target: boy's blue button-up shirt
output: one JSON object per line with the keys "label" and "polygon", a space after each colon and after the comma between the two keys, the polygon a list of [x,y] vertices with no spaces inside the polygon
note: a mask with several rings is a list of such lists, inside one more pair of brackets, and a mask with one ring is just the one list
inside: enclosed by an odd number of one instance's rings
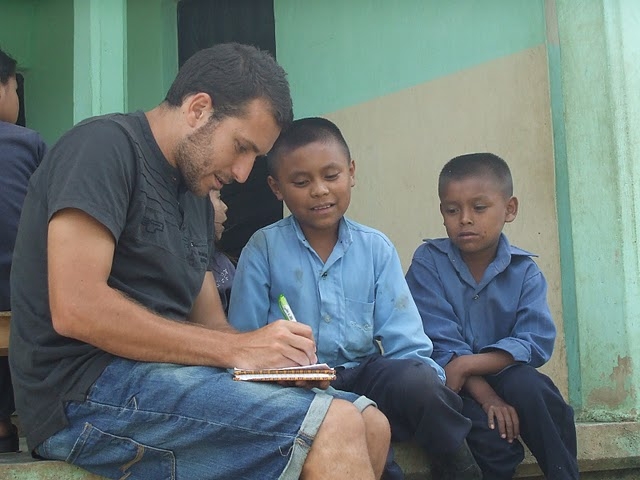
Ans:
{"label": "boy's blue button-up shirt", "polygon": [[327,261],[323,262],[309,244],[294,217],[290,216],[255,233],[244,248],[238,264],[233,286],[228,319],[232,325],[242,331],[253,330],[284,317],[278,306],[278,296],[284,293],[298,321],[311,326],[316,344],[318,360],[333,366],[352,367],[379,350],[376,340],[381,343],[384,355],[391,358],[416,358],[433,367],[444,382],[444,371],[431,359],[432,343],[424,332],[418,311],[407,286],[396,250],[388,238],[378,231],[344,218],[340,221],[338,241]]}
{"label": "boy's blue button-up shirt", "polygon": [[495,259],[487,268],[481,281],[476,282],[462,258],[459,249],[447,238],[425,241],[416,251],[406,277],[409,286],[422,317],[424,328],[434,344],[433,358],[443,367],[455,356],[486,352],[497,349],[510,353],[516,361],[538,367],[547,362],[552,354],[556,331],[546,300],[547,286],[543,274],[531,258],[532,254],[509,244],[506,236],[502,233]]}

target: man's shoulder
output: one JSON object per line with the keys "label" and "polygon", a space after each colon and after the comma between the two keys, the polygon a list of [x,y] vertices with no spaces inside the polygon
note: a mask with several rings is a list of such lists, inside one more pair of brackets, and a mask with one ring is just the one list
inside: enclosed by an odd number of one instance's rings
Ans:
{"label": "man's shoulder", "polygon": [[119,132],[125,135],[130,136],[131,129],[136,129],[138,121],[135,114],[115,113],[103,115],[88,118],[79,122],[62,137],[73,136],[80,134],[84,135],[88,132],[98,131],[103,132]]}

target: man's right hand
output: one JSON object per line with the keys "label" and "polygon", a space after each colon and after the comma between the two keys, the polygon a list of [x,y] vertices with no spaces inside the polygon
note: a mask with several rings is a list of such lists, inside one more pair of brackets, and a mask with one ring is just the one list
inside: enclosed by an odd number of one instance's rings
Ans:
{"label": "man's right hand", "polygon": [[311,328],[306,324],[283,320],[279,320],[254,331],[236,334],[234,339],[237,343],[234,354],[236,358],[235,366],[239,368],[253,369],[258,368],[273,368],[303,366],[317,363],[316,348]]}

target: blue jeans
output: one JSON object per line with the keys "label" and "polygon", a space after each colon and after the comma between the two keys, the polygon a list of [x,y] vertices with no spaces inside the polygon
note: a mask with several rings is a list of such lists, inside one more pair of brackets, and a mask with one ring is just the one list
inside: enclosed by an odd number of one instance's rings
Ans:
{"label": "blue jeans", "polygon": [[104,371],[88,392],[84,402],[70,402],[65,406],[69,426],[52,436],[35,449],[44,458],[63,460],[105,477],[115,479],[183,480],[228,479],[297,479],[308,452],[333,398],[342,398],[353,402],[362,409],[374,402],[354,394],[332,390],[332,394],[296,388],[284,388],[274,384],[233,381],[229,372],[223,369],[138,362],[117,358]]}

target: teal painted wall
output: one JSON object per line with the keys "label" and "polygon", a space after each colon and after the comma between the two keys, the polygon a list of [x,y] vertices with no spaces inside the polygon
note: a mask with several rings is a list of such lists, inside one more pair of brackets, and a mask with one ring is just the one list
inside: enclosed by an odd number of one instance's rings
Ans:
{"label": "teal painted wall", "polygon": [[547,51],[549,70],[550,93],[554,146],[556,185],[556,200],[558,216],[558,229],[561,257],[562,306],[564,323],[565,342],[567,353],[568,381],[569,400],[572,406],[578,410],[582,409],[582,373],[580,367],[580,350],[578,320],[578,308],[576,302],[576,293],[575,260],[573,248],[573,233],[571,219],[571,199],[569,189],[569,168],[568,163],[564,111],[564,96],[562,90],[562,68],[555,0],[547,0],[545,5],[547,28]]}
{"label": "teal painted wall", "polygon": [[560,230],[561,235],[571,235],[570,247],[574,266],[573,290],[578,322],[576,334],[578,362],[569,362],[569,375],[579,375],[580,389],[571,393],[583,419],[602,421],[640,419],[640,321],[640,256],[638,244],[640,233],[640,143],[638,133],[640,126],[640,3],[629,0],[595,0],[582,2],[578,10],[574,0],[554,0],[557,5],[560,53],[558,59],[564,105],[553,105],[554,109],[562,108],[566,143],[565,172],[559,179],[568,195],[569,225]]}
{"label": "teal painted wall", "polygon": [[28,74],[28,69],[32,62],[32,35],[33,31],[31,24],[35,15],[35,5],[38,0],[0,0],[0,48],[9,53],[19,62],[19,69],[26,77]]}
{"label": "teal painted wall", "polygon": [[314,2],[294,0],[274,0],[276,31],[277,57],[288,73],[297,117],[334,111],[378,97],[546,42],[543,0],[485,0],[481,1],[455,0],[446,1],[438,0],[329,0]]}
{"label": "teal painted wall", "polygon": [[178,70],[176,0],[128,0],[127,10],[128,26],[127,32],[128,40],[127,58],[128,92],[128,110],[148,110],[159,104],[163,99]]}
{"label": "teal painted wall", "polygon": [[73,124],[73,0],[0,0],[0,45],[17,59],[25,78],[26,109],[28,126],[40,132],[48,143],[52,143]]}

